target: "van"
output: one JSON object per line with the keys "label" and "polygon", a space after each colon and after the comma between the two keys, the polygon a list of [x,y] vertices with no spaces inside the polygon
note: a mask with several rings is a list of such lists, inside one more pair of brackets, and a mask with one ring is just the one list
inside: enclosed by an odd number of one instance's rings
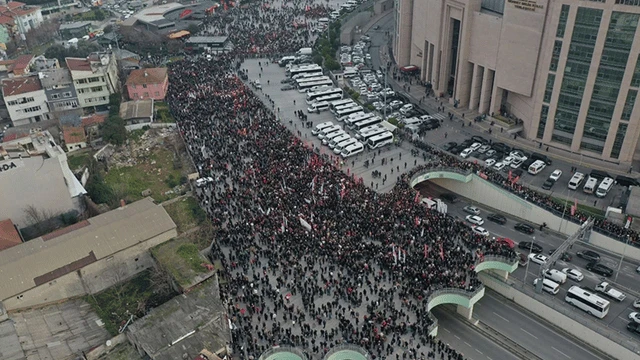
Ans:
{"label": "van", "polygon": [[356,68],[352,67],[346,67],[343,73],[343,77],[348,78],[352,78],[358,75],[358,72]]}
{"label": "van", "polygon": [[328,122],[324,122],[317,125],[316,126],[312,131],[313,136],[314,135],[317,135],[324,129],[334,125],[333,122],[329,121]]}
{"label": "van", "polygon": [[[560,288],[559,284],[549,279],[545,278],[542,283],[542,290],[554,295],[558,293]],[[537,286],[539,280],[542,280],[538,278],[534,280],[533,284],[535,285],[533,286]]]}
{"label": "van", "polygon": [[535,160],[541,160],[547,165],[552,165],[552,160],[548,157],[545,155],[538,153],[535,152],[531,154],[530,158],[534,159]]}
{"label": "van", "polygon": [[329,102],[323,101],[324,102],[320,102],[312,103],[306,110],[310,113],[319,113],[322,111],[328,110],[330,105]]}
{"label": "van", "polygon": [[536,160],[530,165],[528,169],[528,173],[532,175],[536,175],[542,171],[546,166],[545,162],[541,160]]}
{"label": "van", "polygon": [[598,179],[589,176],[583,188],[583,192],[587,193],[588,194],[592,194],[596,189],[598,183]]}
{"label": "van", "polygon": [[621,175],[618,175],[615,179],[616,183],[622,186],[628,187],[629,186],[637,186],[639,185],[638,180],[637,180],[633,178]]}
{"label": "van", "polygon": [[330,18],[335,20],[336,18],[337,20],[340,16],[340,12],[338,11],[334,11],[330,13]]}
{"label": "van", "polygon": [[335,146],[333,152],[334,150],[334,153],[339,155],[342,151],[342,150],[350,145],[354,144],[358,142],[356,139],[352,138],[349,139],[344,141],[336,145]]}
{"label": "van", "polygon": [[565,283],[567,279],[567,275],[564,273],[556,269],[549,269],[544,273],[544,277],[550,279],[555,282],[559,284],[563,284]]}
{"label": "van", "polygon": [[341,155],[344,159],[357,154],[361,152],[363,152],[364,148],[363,144],[359,142],[356,142],[356,143],[349,145],[345,148],[342,150]]}
{"label": "van", "polygon": [[613,179],[609,177],[607,177],[602,180],[596,191],[596,196],[601,198],[606,196],[607,194],[611,189],[614,183]]}
{"label": "van", "polygon": [[343,134],[343,135],[335,137],[330,140],[328,144],[329,148],[333,149],[339,144],[352,138],[351,137],[351,136],[347,134]]}
{"label": "van", "polygon": [[609,174],[603,171],[597,170],[592,170],[589,175],[590,177],[595,178],[599,180],[601,180],[607,177],[611,177]]}
{"label": "van", "polygon": [[568,186],[568,188],[572,190],[576,190],[581,184],[584,179],[585,175],[579,172],[576,172],[569,181]]}
{"label": "van", "polygon": [[329,22],[330,21],[329,18],[321,18],[317,20],[320,25],[327,25]]}
{"label": "van", "polygon": [[323,139],[328,135],[334,132],[341,131],[342,129],[343,128],[339,125],[335,125],[328,127],[321,130],[317,136],[318,136],[318,138],[322,140]]}
{"label": "van", "polygon": [[347,133],[343,130],[341,130],[327,134],[322,140],[322,142],[324,145],[328,145],[331,140],[346,134]]}

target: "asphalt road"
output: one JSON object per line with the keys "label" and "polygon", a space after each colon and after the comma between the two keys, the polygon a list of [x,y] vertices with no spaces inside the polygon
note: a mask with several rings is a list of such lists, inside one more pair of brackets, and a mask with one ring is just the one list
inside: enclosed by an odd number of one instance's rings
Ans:
{"label": "asphalt road", "polygon": [[[620,342],[628,341],[630,346],[640,349],[640,338],[632,336],[626,329],[629,313],[636,311],[632,305],[634,300],[640,297],[636,289],[640,276],[635,270],[638,265],[628,260],[623,261],[617,281],[614,283],[615,276],[606,280],[625,293],[627,297],[624,301],[618,302],[612,299],[609,314],[603,319],[598,319],[563,301],[567,291],[571,286],[576,285],[593,289],[598,283],[602,281],[602,277],[585,269],[587,261],[576,256],[576,252],[584,249],[595,250],[584,243],[576,243],[568,252],[572,255],[571,263],[560,260],[552,268],[560,270],[566,267],[572,267],[583,273],[584,279],[579,284],[569,279],[560,288],[560,292],[555,296],[545,293],[543,298],[550,305],[564,312],[568,315],[592,326],[606,326],[613,332],[615,336],[619,336]],[[448,202],[448,214],[463,219],[469,214],[463,210],[464,206],[471,205],[478,207],[481,211],[480,215],[486,222],[481,226],[488,230],[492,237],[507,237],[518,243],[524,241],[533,241],[543,247],[543,254],[547,255],[550,250],[558,247],[566,239],[553,232],[547,232],[536,229],[533,235],[524,234],[515,230],[514,225],[519,221],[503,213],[508,219],[506,224],[502,225],[486,220],[486,216],[493,212],[481,204],[471,203],[462,200],[452,204]],[[426,182],[418,185],[423,196],[436,197],[447,191],[432,183]],[[597,251],[601,256],[601,262],[616,271],[620,262],[620,257],[612,254]],[[539,276],[539,266],[531,262],[524,286],[528,286],[533,290],[533,280]],[[509,277],[525,282],[525,267],[520,267]],[[496,328],[504,334],[511,334],[511,330],[507,328]],[[529,252],[525,250],[517,249],[525,254]],[[510,319],[507,315],[503,317]]]}
{"label": "asphalt road", "polygon": [[[554,160],[552,165],[548,166],[537,175],[531,175],[525,172],[519,181],[520,182],[543,193],[550,194],[555,197],[571,199],[577,199],[579,203],[602,210],[606,210],[607,206],[619,206],[621,194],[623,190],[623,186],[615,185],[604,198],[599,198],[592,194],[587,194],[583,192],[582,186],[575,190],[569,190],[567,184],[572,175],[571,168],[576,167],[579,172],[588,175],[592,170],[583,162],[583,158],[576,154],[571,162],[560,160]],[[474,135],[479,135],[488,140],[499,141],[494,137],[480,130],[476,127],[462,126],[462,121],[455,121],[445,120],[442,127],[427,133],[425,140],[440,147],[448,142],[460,143]],[[393,31],[394,21],[393,13],[380,19],[376,24],[380,26],[376,31],[373,27],[366,33],[371,39],[370,50],[372,69],[379,69],[381,65],[387,62],[380,59],[380,48],[388,46],[387,31]],[[540,187],[548,177],[556,169],[560,169],[564,174],[550,190],[545,190]],[[437,113],[437,104],[432,97],[423,102],[422,107],[426,109],[429,114]],[[388,87],[393,87],[395,91],[407,95],[405,91],[394,85],[391,80]],[[545,154],[544,147],[537,151]],[[468,124],[471,119],[466,119],[464,123]],[[475,160],[472,153],[471,161]],[[526,139],[528,145],[532,143]],[[610,173],[615,179],[615,174]],[[415,107],[419,105],[414,103]]]}

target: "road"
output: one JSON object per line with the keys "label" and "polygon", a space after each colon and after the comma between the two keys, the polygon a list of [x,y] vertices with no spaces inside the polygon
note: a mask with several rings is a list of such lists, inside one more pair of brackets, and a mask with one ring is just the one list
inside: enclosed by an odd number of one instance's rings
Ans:
{"label": "road", "polygon": [[[540,173],[534,176],[525,172],[519,182],[546,194],[550,194],[555,197],[569,199],[572,203],[576,198],[579,203],[604,211],[609,206],[619,206],[623,187],[615,184],[605,198],[599,198],[592,194],[585,194],[580,186],[576,191],[568,189],[567,184],[571,176],[571,168],[575,167],[586,176],[592,171],[581,156],[575,155],[571,162],[555,159],[552,165],[548,166]],[[494,141],[499,141],[493,136],[474,127],[462,126],[462,118],[457,121],[445,120],[441,127],[426,134],[425,140],[439,147],[449,142],[461,143],[475,134]],[[393,13],[380,19],[376,24],[380,26],[376,31],[373,27],[366,33],[371,39],[370,51],[372,68],[379,69],[387,61],[381,61],[380,57],[381,49],[388,46],[388,37],[384,34],[388,31],[392,31],[395,23]],[[549,190],[545,190],[540,187],[548,177],[555,169],[559,169],[564,173],[558,182]],[[429,98],[420,105],[430,114],[437,113],[437,104],[433,98]],[[389,78],[389,84],[395,91],[407,96],[407,92],[402,89]],[[541,148],[537,152],[544,153],[545,148]],[[466,125],[473,119],[466,119]],[[615,177],[614,172],[609,173]],[[381,52],[386,55],[386,50]],[[532,143],[526,139],[528,144]],[[496,132],[500,131],[496,127]]]}
{"label": "road", "polygon": [[[615,332],[619,333],[622,341],[629,341],[629,345],[640,349],[640,338],[632,337],[626,329],[628,321],[628,314],[637,310],[633,308],[633,301],[640,297],[636,289],[640,276],[636,271],[637,264],[626,259],[623,261],[620,273],[616,283],[613,277],[607,280],[626,294],[627,298],[622,303],[611,299],[611,304],[609,314],[601,320],[591,316],[581,310],[566,303],[564,299],[567,290],[574,284],[593,289],[595,285],[602,281],[600,276],[592,273],[585,269],[587,261],[576,256],[576,252],[584,249],[595,250],[583,243],[577,243],[568,251],[572,256],[571,263],[560,260],[552,267],[560,270],[566,267],[571,267],[579,270],[584,276],[584,280],[579,283],[569,279],[562,285],[559,293],[554,296],[547,294],[543,297],[551,305],[567,312],[569,316],[582,319],[582,321],[593,325],[607,326]],[[481,210],[480,216],[486,221],[482,226],[489,231],[492,237],[507,237],[518,243],[524,241],[533,241],[543,247],[543,253],[547,255],[550,250],[558,247],[565,239],[556,233],[536,230],[532,236],[516,231],[513,227],[519,221],[505,214],[508,223],[502,225],[486,220],[487,215],[493,212],[482,204],[472,203],[462,200],[452,204],[448,202],[448,214],[463,219],[469,214],[462,209],[468,205],[474,205]],[[437,197],[447,191],[431,183],[425,182],[417,186],[424,197]],[[600,251],[596,251],[601,255],[601,262],[616,271],[621,257]],[[530,286],[533,290],[533,280],[539,276],[539,266],[530,262],[525,286]],[[525,267],[519,267],[509,278],[525,281]],[[509,329],[499,329],[505,333],[510,333]],[[520,252],[528,253],[528,251],[519,249]]]}

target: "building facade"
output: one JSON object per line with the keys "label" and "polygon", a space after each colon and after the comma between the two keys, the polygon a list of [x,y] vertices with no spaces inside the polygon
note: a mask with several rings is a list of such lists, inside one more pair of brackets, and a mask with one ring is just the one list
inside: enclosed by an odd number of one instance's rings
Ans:
{"label": "building facade", "polygon": [[41,8],[37,6],[30,6],[20,2],[9,2],[5,5],[0,6],[0,24],[7,26],[9,26],[14,34],[18,33],[24,35],[32,29],[38,28],[44,20],[42,15]]}
{"label": "building facade", "polygon": [[421,79],[432,84],[437,95],[450,97],[450,101],[481,113],[499,115],[519,120],[522,135],[546,145],[617,163],[627,163],[635,159],[640,135],[639,116],[635,103],[640,84],[640,36],[636,36],[640,15],[640,0],[555,1],[541,0],[426,0],[422,1],[398,0],[396,11],[396,33],[394,39],[394,55],[399,66],[412,64],[421,67]]}
{"label": "building facade", "polygon": [[82,114],[82,108],[80,107],[77,95],[69,69],[50,69],[52,70],[43,71],[39,74],[42,86],[44,89],[50,111],[56,115],[72,113]]}
{"label": "building facade", "polygon": [[167,68],[145,68],[145,69],[132,70],[127,79],[126,84],[129,99],[134,100],[152,99],[161,101],[165,98],[168,87],[168,75]]}
{"label": "building facade", "polygon": [[29,76],[11,78],[2,80],[2,91],[5,103],[10,117],[14,126],[19,126],[50,119],[46,95],[44,90],[37,75]]}
{"label": "building facade", "polygon": [[119,84],[117,66],[115,56],[112,52],[104,52],[100,53],[92,53],[86,58],[65,58],[67,66],[71,73],[71,77],[77,94],[79,103],[82,108],[92,108],[109,104],[109,95],[119,92]]}

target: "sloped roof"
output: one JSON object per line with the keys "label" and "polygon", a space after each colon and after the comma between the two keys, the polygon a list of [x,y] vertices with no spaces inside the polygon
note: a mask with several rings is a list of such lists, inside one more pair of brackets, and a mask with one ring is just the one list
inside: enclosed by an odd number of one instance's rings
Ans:
{"label": "sloped roof", "polygon": [[120,111],[119,113],[121,118],[126,121],[131,119],[150,118],[153,114],[153,99],[147,99],[145,100],[140,100],[124,102],[121,103]]}
{"label": "sloped roof", "polygon": [[0,276],[4,284],[0,288],[0,299],[4,299],[21,293],[36,286],[36,279],[74,264],[93,258],[100,260],[120,251],[175,229],[176,225],[162,206],[155,204],[149,197],[86,220],[88,225],[67,233],[45,240],[41,237],[10,248],[0,252]]}
{"label": "sloped roof", "polygon": [[105,114],[92,114],[92,115],[82,118],[82,125],[86,127],[87,126],[104,123],[105,119],[106,121],[107,115]]}
{"label": "sloped roof", "polygon": [[11,96],[23,94],[35,91],[42,90],[42,87],[40,82],[38,76],[29,76],[27,77],[18,77],[6,79],[2,79],[2,89],[4,97]]}
{"label": "sloped roof", "polygon": [[145,69],[132,70],[126,82],[127,86],[131,85],[156,84],[160,84],[164,82],[168,75],[167,68],[145,68]]}
{"label": "sloped roof", "polygon": [[79,127],[65,126],[63,129],[63,137],[66,145],[79,143],[86,142],[86,136],[83,128]]}
{"label": "sloped roof", "polygon": [[92,71],[90,62],[86,59],[82,58],[65,58],[65,61],[69,70],[76,71]]}
{"label": "sloped roof", "polygon": [[0,251],[18,245],[22,243],[20,236],[15,228],[13,222],[9,219],[0,221]]}

